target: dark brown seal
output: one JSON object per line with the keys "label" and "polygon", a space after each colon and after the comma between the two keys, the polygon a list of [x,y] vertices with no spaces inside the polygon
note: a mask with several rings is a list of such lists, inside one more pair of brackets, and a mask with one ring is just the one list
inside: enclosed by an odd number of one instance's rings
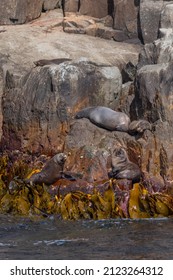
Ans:
{"label": "dark brown seal", "polygon": [[87,118],[93,123],[98,126],[106,129],[112,131],[120,131],[127,132],[130,134],[143,133],[145,129],[150,129],[151,131],[151,126],[149,122],[145,120],[141,120],[130,122],[130,118],[124,113],[122,112],[118,112],[106,107],[102,106],[97,106],[95,107],[89,107],[84,109],[80,111],[76,114],[75,118],[79,119],[82,118]]}
{"label": "dark brown seal", "polygon": [[137,164],[134,163],[130,161],[126,152],[122,147],[121,147],[114,149],[114,150],[112,154],[112,171],[108,173],[109,178],[121,179],[125,179],[132,180],[133,183],[138,182],[140,181],[141,173],[141,171]]}
{"label": "dark brown seal", "polygon": [[43,66],[47,65],[56,64],[58,65],[66,61],[71,61],[71,59],[65,58],[59,58],[57,59],[49,59],[51,60],[45,59],[36,61],[33,63],[37,66]]}
{"label": "dark brown seal", "polygon": [[28,180],[30,182],[36,184],[43,184],[49,185],[54,184],[57,180],[62,178],[63,169],[66,158],[67,158],[65,154],[64,153],[60,153],[58,154],[57,154],[46,163],[42,170],[42,171],[32,175]]}
{"label": "dark brown seal", "polygon": [[124,113],[120,112],[117,112],[109,108],[101,106],[96,106],[98,107],[89,107],[84,109],[80,111],[76,114],[75,118],[79,119],[82,118],[87,118],[93,123],[100,127],[104,128],[111,131],[117,130],[119,131],[123,131],[127,132],[129,127],[130,120],[128,116]]}

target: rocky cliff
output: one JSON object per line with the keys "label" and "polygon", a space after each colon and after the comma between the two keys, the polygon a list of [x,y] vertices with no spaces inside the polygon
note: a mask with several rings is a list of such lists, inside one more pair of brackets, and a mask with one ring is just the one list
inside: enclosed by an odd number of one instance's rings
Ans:
{"label": "rocky cliff", "polygon": [[[171,184],[173,177],[173,115],[172,111],[173,105],[172,89],[173,79],[172,69],[173,15],[173,1],[143,0],[139,1],[125,0],[95,0],[33,1],[26,2],[24,7],[21,0],[11,1],[1,1],[0,14],[0,102],[1,106],[0,119],[1,150],[21,150],[27,152],[53,154],[62,151],[69,155],[65,165],[66,170],[76,172],[89,181],[99,180],[107,178],[107,172],[110,167],[110,155],[113,148],[122,145],[127,151],[130,159],[139,165],[143,172],[144,178],[152,183],[159,179],[160,184]],[[124,132],[111,132],[96,126],[86,119],[74,120],[75,113],[84,107],[97,105],[106,106],[113,109],[125,112],[132,120],[144,119],[149,121],[152,125],[152,131],[146,131],[141,135],[132,136]],[[34,65],[34,61],[47,59],[44,65]],[[53,63],[52,59],[63,59],[58,63]],[[71,60],[65,62],[66,57]]]}

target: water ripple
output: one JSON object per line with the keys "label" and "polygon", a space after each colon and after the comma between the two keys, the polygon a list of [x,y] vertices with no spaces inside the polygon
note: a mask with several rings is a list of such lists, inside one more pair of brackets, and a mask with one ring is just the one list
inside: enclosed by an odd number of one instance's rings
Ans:
{"label": "water ripple", "polygon": [[52,245],[56,245],[58,246],[66,244],[64,243],[75,242],[79,242],[83,241],[81,242],[85,241],[83,242],[90,240],[88,239],[82,238],[78,238],[76,239],[62,239],[58,240],[60,239],[56,240],[44,240],[40,241],[42,240],[33,243],[33,245],[38,246],[38,245],[42,245],[44,244],[48,246]]}

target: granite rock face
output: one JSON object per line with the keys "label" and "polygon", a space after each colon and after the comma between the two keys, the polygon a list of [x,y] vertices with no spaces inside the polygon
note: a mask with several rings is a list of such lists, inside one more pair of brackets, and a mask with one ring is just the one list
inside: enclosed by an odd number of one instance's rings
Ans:
{"label": "granite rock face", "polygon": [[80,5],[79,12],[83,15],[88,15],[97,18],[102,18],[108,15],[108,2],[110,2],[111,1],[99,0],[80,0]]}
{"label": "granite rock face", "polygon": [[[0,57],[1,71],[1,86],[0,90],[2,98],[1,127],[2,137],[1,148],[20,149],[29,150],[35,152],[49,152],[53,153],[62,150],[66,136],[69,130],[70,121],[72,120],[76,111],[84,107],[89,106],[101,105],[113,108],[118,108],[121,97],[122,83],[122,71],[131,60],[133,65],[137,65],[140,46],[123,43],[117,43],[83,35],[80,35],[81,40],[80,45],[78,35],[64,33],[59,22],[64,20],[57,11],[52,11],[28,26],[26,25],[15,26],[16,32],[16,39],[11,49],[9,42],[13,41],[14,35],[14,31],[10,26],[6,28],[5,32],[0,33],[2,39],[0,42],[1,53]],[[59,58],[69,58],[71,61],[58,64],[47,63],[44,67],[35,67],[34,61],[41,59],[45,59],[49,60]],[[56,27],[49,30],[49,24]],[[25,35],[27,29],[27,39]]]}
{"label": "granite rock face", "polygon": [[155,0],[127,0],[79,0],[39,0],[25,1],[24,6],[22,0],[14,0],[16,1],[8,0],[7,1],[1,0],[0,20],[0,24],[20,24],[28,22],[40,16],[42,10],[47,11],[53,9],[62,7],[64,16],[65,16],[63,26],[65,32],[71,33],[86,34],[92,36],[97,36],[106,39],[118,41],[133,41],[137,43],[141,42],[145,44],[150,43],[159,38],[159,28],[172,28],[173,23],[173,7],[172,9],[173,1]]}
{"label": "granite rock face", "polygon": [[138,38],[139,29],[138,26],[138,21],[139,5],[139,1],[129,0],[117,1],[119,0],[114,0],[114,9],[113,13],[114,21],[113,28],[117,30],[117,32],[121,33],[123,37],[127,39],[132,38]]}
{"label": "granite rock face", "polygon": [[79,11],[80,5],[80,1],[78,0],[63,0],[62,2],[64,13],[71,12],[75,12],[75,13]]}
{"label": "granite rock face", "polygon": [[160,27],[163,28],[173,28],[173,1],[172,4],[169,4],[169,1],[167,5],[166,4],[161,14],[161,22]]}
{"label": "granite rock face", "polygon": [[164,4],[163,1],[153,0],[142,0],[140,4],[140,22],[142,33],[143,42],[146,44],[152,42],[158,38],[158,34],[160,21],[161,13],[163,9]]}
{"label": "granite rock face", "polygon": [[[172,184],[173,176],[173,130],[173,100],[172,96],[173,78],[173,54],[172,9],[173,1],[150,0],[133,1],[129,0],[115,1],[78,1],[70,0],[61,2],[63,10],[56,10],[44,13],[39,19],[29,24],[12,26],[0,26],[0,102],[1,106],[0,123],[1,150],[8,149],[15,149],[37,153],[54,154],[58,152],[65,152],[68,156],[65,166],[65,170],[74,172],[89,182],[108,179],[107,174],[109,169],[112,150],[118,146],[125,148],[131,161],[139,165],[142,171],[145,180],[151,182],[154,176],[156,184]],[[96,126],[87,119],[75,120],[74,116],[77,111],[88,106],[100,105],[124,112],[133,120],[145,119],[152,124],[152,131],[147,130],[142,134],[132,136],[127,133],[117,132],[111,132]],[[33,62],[44,58],[49,62],[44,66],[35,67]],[[59,64],[51,63],[51,59],[66,58],[72,59]],[[143,44],[132,44],[132,42],[139,43],[139,39]],[[120,43],[114,41],[126,41]]]}
{"label": "granite rock face", "polygon": [[42,10],[43,0],[32,0],[28,1],[18,0],[1,0],[0,6],[0,25],[13,24],[22,24],[30,21],[40,16]]}
{"label": "granite rock face", "polygon": [[56,8],[60,8],[61,6],[61,2],[63,1],[59,0],[44,0],[43,5],[43,10],[46,11],[52,10]]}
{"label": "granite rock face", "polygon": [[[11,138],[15,139],[13,148],[20,149],[27,149],[36,152],[49,151],[54,152],[57,150],[61,150],[64,144],[64,138],[68,130],[70,120],[72,119],[76,111],[86,106],[90,106],[103,105],[114,108],[116,100],[121,90],[122,82],[121,73],[117,67],[100,67],[86,61],[81,61],[77,62],[65,62],[58,65],[54,65],[35,68],[19,79],[15,77],[7,70],[5,80],[6,80],[5,91],[6,92],[3,96],[3,118],[4,122],[3,129],[3,138],[2,145],[8,149],[11,147]],[[12,103],[11,96],[15,96]]]}

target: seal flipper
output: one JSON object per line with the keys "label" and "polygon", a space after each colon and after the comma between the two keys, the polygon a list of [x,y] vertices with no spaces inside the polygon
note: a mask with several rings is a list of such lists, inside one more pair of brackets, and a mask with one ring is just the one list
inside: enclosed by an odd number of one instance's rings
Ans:
{"label": "seal flipper", "polygon": [[76,181],[76,178],[72,175],[68,173],[64,172],[62,172],[61,177],[62,179],[66,179],[70,181]]}

